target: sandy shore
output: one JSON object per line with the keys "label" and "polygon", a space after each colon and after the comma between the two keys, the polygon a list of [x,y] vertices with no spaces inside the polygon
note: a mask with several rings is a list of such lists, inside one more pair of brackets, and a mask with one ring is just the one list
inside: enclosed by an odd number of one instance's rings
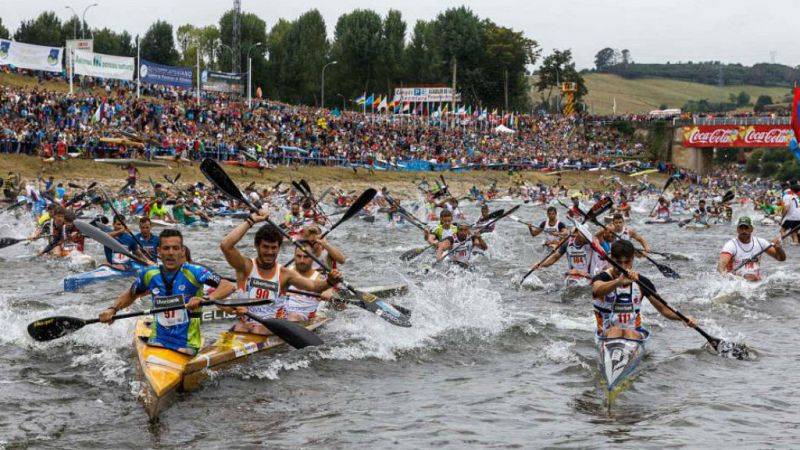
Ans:
{"label": "sandy shore", "polygon": [[[498,189],[502,192],[511,187],[511,178],[506,171],[433,172],[369,171],[360,167],[355,173],[351,168],[307,167],[280,167],[259,173],[257,169],[245,169],[243,175],[239,167],[226,166],[226,170],[241,187],[254,181],[257,188],[272,186],[282,180],[287,187],[292,180],[306,179],[314,191],[321,191],[332,186],[345,190],[361,190],[371,187],[386,187],[395,194],[405,198],[416,197],[415,181],[427,180],[433,185],[433,179],[443,175],[447,181],[451,192],[459,195],[467,193],[473,185],[483,190],[487,189],[493,181],[497,182]],[[0,176],[5,177],[9,171],[17,172],[26,180],[53,175],[56,179],[65,182],[72,181],[82,183],[94,180],[112,187],[120,187],[125,183],[126,173],[122,166],[75,159],[56,165],[51,163],[43,166],[40,158],[16,155],[0,155]],[[139,185],[149,187],[149,178],[157,182],[166,183],[164,176],[168,175],[174,179],[180,173],[180,183],[208,182],[200,171],[198,162],[178,166],[171,161],[168,167],[139,167],[140,175]],[[601,176],[621,175],[624,181],[633,182],[633,178],[610,171],[568,171],[561,174],[561,183],[570,188],[580,189],[585,187],[598,188]],[[556,184],[557,176],[533,171],[523,171],[522,176],[530,185],[539,182],[551,185]],[[664,176],[651,176],[651,180],[663,180]]]}

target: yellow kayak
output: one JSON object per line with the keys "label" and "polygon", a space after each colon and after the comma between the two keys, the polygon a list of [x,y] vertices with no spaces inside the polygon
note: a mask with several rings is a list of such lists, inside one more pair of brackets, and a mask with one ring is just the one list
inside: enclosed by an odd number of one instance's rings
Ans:
{"label": "yellow kayak", "polygon": [[[186,392],[198,389],[203,380],[208,377],[207,369],[218,370],[246,360],[249,355],[265,352],[272,352],[285,348],[285,342],[274,335],[269,336],[227,331],[220,333],[216,340],[208,346],[204,346],[194,357],[163,348],[150,346],[145,343],[151,332],[150,324],[141,318],[137,322],[134,334],[134,343],[137,371],[142,384],[144,406],[152,421],[173,402],[176,392]],[[318,315],[315,319],[301,325],[310,330],[315,330],[328,322],[329,318]]]}

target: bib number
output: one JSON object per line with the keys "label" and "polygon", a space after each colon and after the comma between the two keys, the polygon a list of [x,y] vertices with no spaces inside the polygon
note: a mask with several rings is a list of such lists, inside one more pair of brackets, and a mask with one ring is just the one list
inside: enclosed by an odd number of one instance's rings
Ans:
{"label": "bib number", "polygon": [[[164,327],[171,327],[183,324],[189,321],[188,311],[185,308],[172,311],[167,311],[156,315],[156,317],[158,324]],[[156,308],[180,306],[184,305],[183,295],[174,295],[176,296],[160,297],[154,298],[154,305]]]}

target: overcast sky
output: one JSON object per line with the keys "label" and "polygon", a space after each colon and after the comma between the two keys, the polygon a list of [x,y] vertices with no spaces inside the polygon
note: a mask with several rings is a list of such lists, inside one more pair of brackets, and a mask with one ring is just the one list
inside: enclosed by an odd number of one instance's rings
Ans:
{"label": "overcast sky", "polygon": [[[538,41],[546,54],[554,49],[572,49],[578,68],[590,68],[597,51],[604,47],[628,48],[634,61],[650,63],[717,60],[748,65],[770,61],[773,50],[776,62],[796,66],[800,63],[800,48],[796,24],[800,7],[797,0],[772,0],[762,3],[738,0],[574,0],[565,2],[532,0],[479,1],[423,0],[344,0],[326,1],[294,0],[286,1],[264,0],[242,0],[242,11],[258,14],[267,24],[268,29],[280,18],[293,19],[309,9],[317,8],[325,19],[330,37],[340,15],[358,8],[371,8],[383,16],[391,8],[399,9],[407,23],[408,39],[416,19],[430,20],[447,8],[466,5],[482,18],[489,18],[497,24],[524,31],[527,36]],[[108,27],[118,31],[127,30],[133,35],[144,33],[153,21],[163,19],[176,26],[186,23],[198,25],[216,24],[221,14],[233,4],[232,0],[0,0],[2,23],[13,32],[21,21],[33,18],[45,10],[53,10],[65,21],[71,14],[64,4],[69,4],[80,14],[86,6],[96,2],[99,6],[91,8],[85,17],[90,27]]]}

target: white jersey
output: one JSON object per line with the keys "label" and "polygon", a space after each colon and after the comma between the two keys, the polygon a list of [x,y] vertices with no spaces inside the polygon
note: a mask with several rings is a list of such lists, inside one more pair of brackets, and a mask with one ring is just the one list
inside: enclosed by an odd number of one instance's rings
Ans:
{"label": "white jersey", "polygon": [[623,228],[621,232],[617,233],[616,234],[618,240],[631,241],[630,231],[628,227],[627,226],[623,226]]}
{"label": "white jersey", "polygon": [[465,241],[459,241],[457,235],[452,235],[452,248],[456,250],[451,253],[448,257],[450,261],[456,262],[464,265],[468,265],[473,252],[474,246],[472,236],[468,237]]}
{"label": "white jersey", "polygon": [[[282,270],[281,264],[276,264],[275,274],[270,278],[264,278],[259,272],[256,260],[257,259],[253,258],[251,271],[246,280],[238,285],[237,293],[240,298],[271,299],[273,303],[248,307],[248,312],[262,319],[272,319],[281,316],[285,300],[280,294],[280,277]],[[248,317],[247,322],[258,323]]]}
{"label": "white jersey", "polygon": [[566,253],[569,269],[573,269],[593,275],[593,271],[597,271],[598,263],[596,253],[588,242],[581,245],[577,245],[573,236],[561,248],[561,254]]}
{"label": "white jersey", "polygon": [[782,197],[783,204],[787,211],[787,213],[785,217],[785,221],[800,221],[800,200],[795,193],[789,192]]}
{"label": "white jersey", "polygon": [[731,261],[728,266],[727,270],[731,271],[747,260],[748,262],[734,274],[739,276],[750,275],[760,278],[760,266],[759,261],[760,257],[754,261],[749,261],[751,257],[766,248],[771,244],[766,240],[758,237],[751,237],[751,242],[744,244],[737,237],[728,241],[723,247],[721,251],[722,254],[728,254],[732,256]]}
{"label": "white jersey", "polygon": [[[301,314],[308,320],[314,317],[319,304],[319,299],[313,296],[293,293],[288,295],[288,300],[285,307],[287,313],[292,313],[292,312]],[[311,280],[316,280],[320,278],[320,273],[315,270],[309,278]],[[313,295],[314,293],[306,291],[302,291]]]}

